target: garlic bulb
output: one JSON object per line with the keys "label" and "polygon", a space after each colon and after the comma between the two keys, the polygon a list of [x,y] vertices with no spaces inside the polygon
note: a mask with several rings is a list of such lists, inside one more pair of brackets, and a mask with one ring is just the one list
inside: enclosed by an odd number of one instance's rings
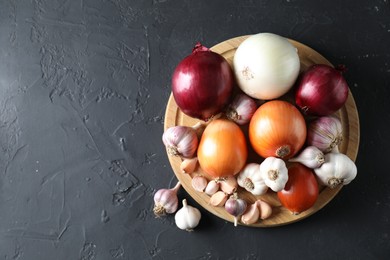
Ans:
{"label": "garlic bulb", "polygon": [[230,214],[234,216],[234,226],[237,226],[238,221],[238,217],[242,215],[245,211],[247,207],[247,205],[246,201],[243,200],[238,198],[237,195],[238,194],[234,194],[226,201],[225,206],[225,210]]}
{"label": "garlic bulb", "polygon": [[194,128],[185,126],[174,126],[169,128],[163,133],[162,140],[167,149],[169,155],[178,156],[182,156],[186,158],[192,158],[197,150],[198,144],[198,139],[197,134]]}
{"label": "garlic bulb", "polygon": [[252,117],[257,108],[257,104],[256,104],[255,100],[245,94],[238,94],[234,99],[232,103],[228,106],[226,113],[227,118],[228,118],[233,121],[240,125],[243,125],[248,123]]}
{"label": "garlic bulb", "polygon": [[248,163],[241,171],[238,175],[237,180],[239,186],[244,188],[248,191],[252,193],[254,195],[261,195],[266,193],[268,189],[268,187],[265,183],[260,171],[260,165],[255,163]]}
{"label": "garlic bulb", "polygon": [[153,210],[156,217],[163,216],[161,215],[170,214],[176,212],[176,211],[178,207],[178,200],[177,193],[181,185],[178,181],[174,188],[170,189],[161,189],[156,192],[154,196],[154,201],[155,205]]}
{"label": "garlic bulb", "polygon": [[326,116],[318,118],[309,124],[307,135],[307,142],[309,146],[315,146],[325,153],[331,152],[333,149],[341,143],[343,138],[342,133],[342,126],[341,122],[338,118],[331,116]]}
{"label": "garlic bulb", "polygon": [[261,175],[264,180],[265,184],[274,191],[277,192],[283,190],[288,180],[288,171],[285,162],[281,159],[274,157],[267,157],[260,165],[260,171]]}
{"label": "garlic bulb", "polygon": [[175,215],[175,224],[176,224],[178,228],[183,229],[181,230],[192,231],[199,223],[201,218],[201,214],[199,210],[198,209],[187,204],[187,202],[185,198],[182,202],[183,206]]}
{"label": "garlic bulb", "polygon": [[340,153],[329,153],[325,155],[325,162],[320,168],[314,169],[314,171],[319,180],[321,184],[325,185],[331,188],[335,188],[339,185],[347,185],[356,177],[357,173],[357,168],[355,164],[349,157],[344,154]]}
{"label": "garlic bulb", "polygon": [[289,160],[291,162],[297,162],[301,163],[307,167],[313,169],[320,167],[320,166],[324,163],[325,159],[323,152],[316,147],[314,146],[308,146],[297,156]]}

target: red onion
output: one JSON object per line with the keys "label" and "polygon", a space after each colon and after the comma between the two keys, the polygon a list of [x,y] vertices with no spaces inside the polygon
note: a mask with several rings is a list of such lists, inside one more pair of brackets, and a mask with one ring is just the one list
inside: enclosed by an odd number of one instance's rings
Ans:
{"label": "red onion", "polygon": [[172,89],[174,98],[178,106],[182,112],[191,117],[201,119],[206,121],[215,115],[221,112],[228,103],[232,94],[234,78],[232,70],[228,62],[220,55],[212,51],[198,43],[194,48],[192,53],[181,61],[176,68],[173,74],[172,83]]}
{"label": "red onion", "polygon": [[296,103],[302,110],[305,114],[309,115],[324,116],[332,114],[342,107],[346,102],[348,95],[348,86],[342,74],[342,69],[335,69],[327,65],[319,64],[312,66],[304,73],[299,81],[295,97]]}

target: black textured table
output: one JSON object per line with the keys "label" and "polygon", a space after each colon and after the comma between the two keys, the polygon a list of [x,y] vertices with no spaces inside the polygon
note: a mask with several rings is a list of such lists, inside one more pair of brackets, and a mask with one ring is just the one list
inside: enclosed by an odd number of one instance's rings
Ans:
{"label": "black textured table", "polygon": [[[14,1],[2,0],[0,4],[0,259],[276,259],[383,259],[390,254],[390,172],[388,168],[390,118],[389,114],[390,80],[390,6],[389,0],[357,1],[252,1],[90,0],[52,1],[46,0]],[[156,219],[153,214],[153,195],[156,190],[172,186],[176,181],[161,140],[166,103],[170,94],[170,82],[173,69],[198,41],[209,47],[233,37],[260,32],[272,32],[301,42],[318,51],[334,64],[345,64],[349,70],[345,75],[358,107],[361,129],[360,147],[357,161],[358,177],[341,191],[326,207],[303,221],[275,228],[251,228],[240,226],[236,228],[199,207],[182,189],[179,193],[179,199],[186,198],[202,211],[202,220],[195,232],[190,233],[177,229],[172,216]]]}

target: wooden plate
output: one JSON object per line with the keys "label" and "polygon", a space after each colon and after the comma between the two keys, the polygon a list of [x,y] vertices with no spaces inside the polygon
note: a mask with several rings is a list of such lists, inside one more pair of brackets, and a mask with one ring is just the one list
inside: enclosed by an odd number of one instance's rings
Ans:
{"label": "wooden plate", "polygon": [[[270,203],[273,208],[273,212],[270,218],[251,225],[249,226],[258,227],[267,227],[283,225],[295,222],[304,219],[322,208],[335,197],[342,187],[332,189],[325,187],[320,187],[320,193],[314,206],[298,215],[294,215],[280,204],[275,192],[269,191],[264,195],[259,196],[255,196],[240,188],[238,191],[239,197],[244,199],[249,203],[253,203],[258,197]],[[358,114],[355,102],[351,92],[349,90],[349,97],[344,107],[339,110],[336,114],[341,120],[343,129],[343,141],[339,147],[340,152],[345,154],[355,161],[358,152],[359,142],[359,121]],[[181,159],[178,157],[168,155],[170,163],[175,174],[189,195],[208,211],[221,218],[228,221],[233,222],[233,217],[227,213],[223,207],[214,207],[209,204],[209,196],[194,190],[191,185],[191,179],[194,174],[202,174],[202,170],[198,167],[195,173],[191,176],[187,174],[183,174],[180,169]],[[170,127],[178,125],[192,126],[196,124],[199,120],[187,116],[180,111],[171,93],[167,106],[164,125],[164,130]],[[313,64],[327,64],[333,66],[330,62],[317,52],[307,46],[295,41],[289,40],[298,50],[301,63],[301,70],[306,70],[307,67]],[[240,43],[249,36],[241,36],[233,38],[213,46],[211,50],[220,54],[232,65],[233,57],[236,50]],[[263,160],[260,156],[258,163]]]}

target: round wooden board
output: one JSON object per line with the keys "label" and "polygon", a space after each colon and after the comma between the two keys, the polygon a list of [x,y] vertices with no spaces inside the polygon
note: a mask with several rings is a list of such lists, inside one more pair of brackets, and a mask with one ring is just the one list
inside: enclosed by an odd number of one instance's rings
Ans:
{"label": "round wooden board", "polygon": [[[332,189],[325,187],[320,187],[320,192],[317,200],[314,206],[298,215],[294,215],[288,210],[281,205],[275,192],[269,191],[264,195],[259,196],[255,196],[240,188],[238,190],[239,197],[245,199],[249,204],[260,198],[270,203],[273,208],[273,212],[270,218],[251,225],[253,227],[268,227],[284,225],[304,219],[324,207],[340,191],[342,186]],[[349,96],[345,106],[338,111],[335,115],[341,119],[343,130],[343,141],[339,147],[339,151],[347,155],[355,161],[357,156],[359,144],[359,121],[358,114],[355,102],[351,92],[349,90]],[[181,159],[180,157],[168,155],[170,163],[175,174],[188,194],[204,208],[215,215],[227,221],[233,222],[233,217],[225,211],[224,207],[214,207],[209,204],[209,196],[204,193],[198,192],[193,189],[191,183],[192,176],[199,174],[203,174],[199,167],[192,175],[182,173],[180,169]],[[199,122],[199,120],[189,117],[181,112],[171,94],[167,105],[164,126],[164,130],[170,127],[178,125],[192,126]],[[289,41],[298,49],[301,65],[301,71],[306,70],[311,64],[327,64],[333,66],[330,62],[317,52],[307,46],[293,40]],[[211,50],[220,54],[232,65],[234,54],[240,43],[249,36],[242,36],[233,38],[213,46]],[[258,164],[264,159],[258,156]]]}

